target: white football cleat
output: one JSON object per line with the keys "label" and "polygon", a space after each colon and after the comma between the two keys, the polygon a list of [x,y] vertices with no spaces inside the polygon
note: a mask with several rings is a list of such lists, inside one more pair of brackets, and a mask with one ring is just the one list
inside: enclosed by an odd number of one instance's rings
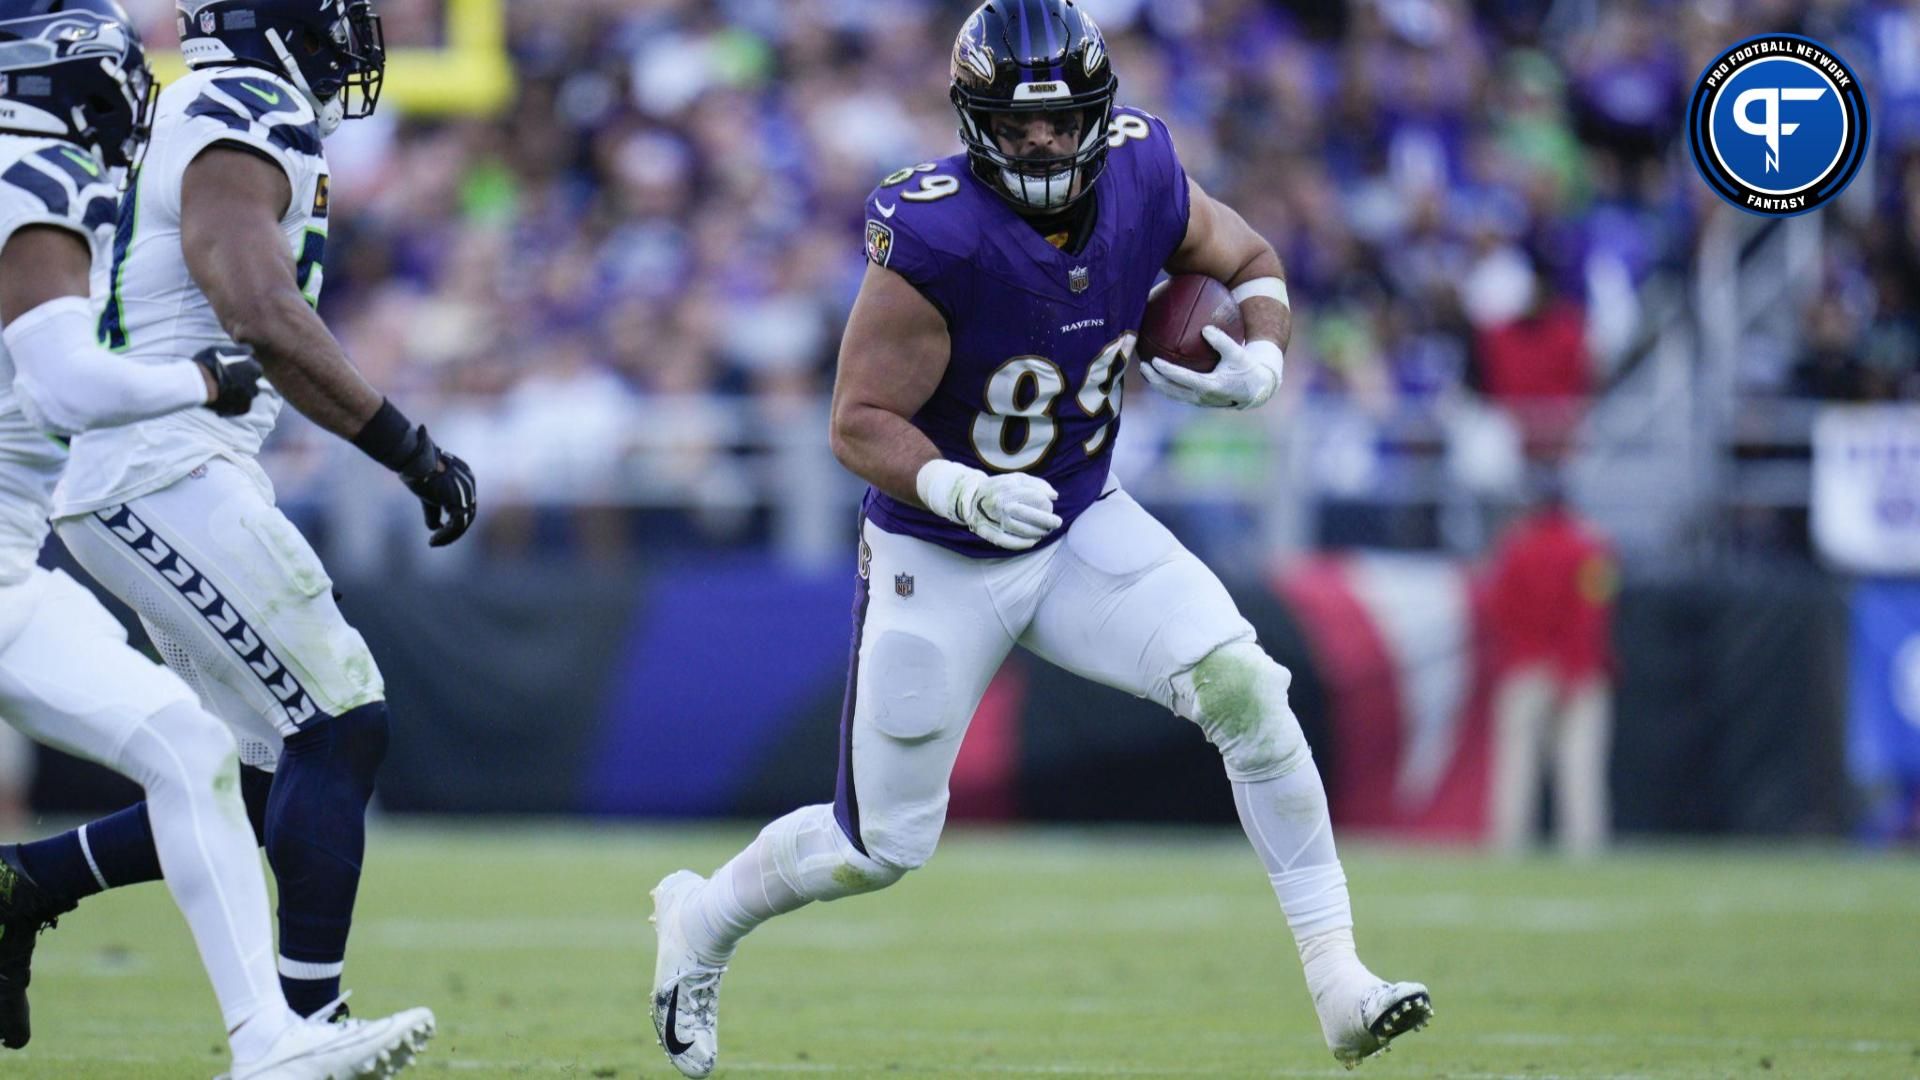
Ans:
{"label": "white football cleat", "polygon": [[717,1058],[717,1003],[720,980],[726,970],[724,965],[716,967],[701,960],[687,942],[681,930],[682,905],[692,891],[699,889],[706,880],[696,873],[684,870],[668,875],[651,892],[655,910],[651,918],[657,937],[656,966],[650,1010],[659,1042],[674,1067],[687,1077],[702,1078],[712,1074]]}
{"label": "white football cleat", "polygon": [[1425,1027],[1435,1015],[1429,991],[1423,984],[1412,982],[1389,983],[1382,981],[1365,988],[1359,996],[1321,1016],[1323,1031],[1330,1049],[1338,1061],[1348,1069],[1355,1068],[1363,1059],[1388,1050],[1394,1039]]}
{"label": "white football cleat", "polygon": [[232,1072],[220,1080],[354,1080],[391,1078],[407,1068],[436,1032],[435,1015],[428,1008],[413,1008],[383,1019],[367,1020],[348,1018],[332,1021],[322,1019],[331,1009],[290,1025],[260,1058],[246,1063],[235,1062]]}

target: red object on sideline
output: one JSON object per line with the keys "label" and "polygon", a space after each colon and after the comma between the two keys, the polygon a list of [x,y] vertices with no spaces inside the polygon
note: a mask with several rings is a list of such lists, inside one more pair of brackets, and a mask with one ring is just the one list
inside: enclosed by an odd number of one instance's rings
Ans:
{"label": "red object on sideline", "polygon": [[1565,508],[1553,507],[1528,515],[1512,525],[1500,541],[1490,569],[1491,632],[1499,671],[1519,664],[1545,661],[1552,664],[1566,682],[1612,673],[1611,613],[1619,581],[1613,555],[1605,541]]}
{"label": "red object on sideline", "polygon": [[1548,304],[1542,311],[1482,332],[1478,343],[1485,392],[1497,401],[1508,404],[1529,399],[1581,399],[1590,394],[1592,379],[1585,337],[1585,314],[1578,304],[1561,299]]}

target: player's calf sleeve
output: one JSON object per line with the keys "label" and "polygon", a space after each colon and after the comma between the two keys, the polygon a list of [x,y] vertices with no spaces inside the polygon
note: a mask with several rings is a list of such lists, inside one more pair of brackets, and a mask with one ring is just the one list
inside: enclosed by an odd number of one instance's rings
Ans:
{"label": "player's calf sleeve", "polygon": [[[17,845],[17,853],[29,876],[44,890],[71,903],[103,891],[163,879],[147,805],[144,800],[121,811],[65,833],[39,841]],[[273,774],[241,765],[241,795],[258,844],[264,844],[266,807]]]}
{"label": "player's calf sleeve", "polygon": [[687,928],[709,960],[723,964],[744,935],[765,921],[817,901],[826,901],[881,889],[898,881],[907,870],[882,864],[857,851],[837,824],[831,805],[804,807],[770,823],[748,847],[713,874],[695,909],[700,925]]}
{"label": "player's calf sleeve", "polygon": [[1325,789],[1303,734],[1286,700],[1291,675],[1250,641],[1218,648],[1175,682],[1184,699],[1192,702],[1193,716],[1223,755],[1242,827],[1261,858],[1297,942],[1304,944],[1330,932],[1348,932],[1352,924],[1346,881],[1335,850]]}
{"label": "player's calf sleeve", "polygon": [[285,740],[284,750],[270,787],[266,816],[266,850],[279,886],[280,975],[289,1005],[303,1015],[311,1015],[337,998],[365,847],[365,813],[388,743],[389,728],[386,705],[379,702],[333,717]]}
{"label": "player's calf sleeve", "polygon": [[17,853],[23,867],[36,884],[52,895],[72,903],[107,889],[162,879],[161,868],[156,854],[147,803],[143,801],[116,813],[54,837],[17,846]]}
{"label": "player's calf sleeve", "polygon": [[286,1012],[276,980],[267,895],[253,836],[240,799],[236,744],[224,724],[192,704],[178,704],[155,714],[132,732],[115,763],[145,788],[155,850],[169,889],[190,926],[229,1029],[261,1015],[273,1020]]}

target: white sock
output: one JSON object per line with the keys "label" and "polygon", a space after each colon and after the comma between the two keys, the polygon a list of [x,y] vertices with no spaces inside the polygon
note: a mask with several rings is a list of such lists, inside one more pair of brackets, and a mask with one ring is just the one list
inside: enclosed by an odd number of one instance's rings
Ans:
{"label": "white sock", "polygon": [[1232,783],[1235,804],[1245,832],[1262,859],[1299,951],[1309,990],[1318,1004],[1328,991],[1353,981],[1374,979],[1357,957],[1352,936],[1353,921],[1345,875],[1337,857],[1324,787],[1311,758],[1303,755],[1302,763],[1284,776],[1257,781]]}
{"label": "white sock", "polygon": [[880,888],[898,879],[899,871],[888,871],[860,853],[848,842],[828,804],[799,809],[767,825],[751,844],[714,873],[689,911],[690,923],[681,927],[703,959],[715,964],[727,963],[739,941],[751,930],[770,919],[814,902],[831,900]]}
{"label": "white sock", "polygon": [[257,845],[239,792],[238,763],[230,738],[216,719],[192,705],[179,705],[148,718],[128,739],[120,754],[123,770],[145,788],[157,855],[167,885],[190,927],[222,1011],[226,1029],[234,1032],[237,1057],[242,1036],[251,1046],[258,1037],[271,1042],[292,1018],[277,980],[268,900]]}

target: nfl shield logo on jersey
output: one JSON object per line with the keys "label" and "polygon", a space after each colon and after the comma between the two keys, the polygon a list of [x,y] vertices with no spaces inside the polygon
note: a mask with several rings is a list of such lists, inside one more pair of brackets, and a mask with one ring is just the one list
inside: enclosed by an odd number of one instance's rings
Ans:
{"label": "nfl shield logo on jersey", "polygon": [[216,14],[212,11],[202,11],[199,16],[199,26],[202,33],[210,35],[215,32],[216,24]]}
{"label": "nfl shield logo on jersey", "polygon": [[914,577],[908,574],[897,574],[895,580],[895,586],[896,594],[903,599],[910,598],[914,595],[915,586]]}
{"label": "nfl shield logo on jersey", "polygon": [[11,91],[11,83],[10,76],[0,72],[0,98],[9,95]]}
{"label": "nfl shield logo on jersey", "polygon": [[1088,267],[1075,267],[1069,271],[1069,285],[1072,292],[1076,294],[1085,292],[1090,286],[1090,272]]}

